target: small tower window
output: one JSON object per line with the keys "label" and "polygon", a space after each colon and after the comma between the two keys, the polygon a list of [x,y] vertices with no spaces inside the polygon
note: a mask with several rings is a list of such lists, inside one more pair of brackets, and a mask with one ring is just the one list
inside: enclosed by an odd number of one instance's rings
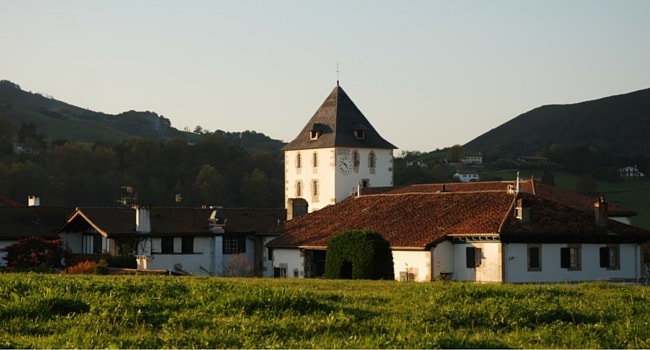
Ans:
{"label": "small tower window", "polygon": [[353,133],[356,138],[356,139],[360,140],[364,140],[365,138],[365,134],[364,130],[354,130]]}
{"label": "small tower window", "polygon": [[301,197],[302,195],[302,183],[301,181],[297,181],[295,191],[296,197]]}
{"label": "small tower window", "polygon": [[301,162],[301,154],[299,153],[297,153],[296,158],[296,168],[300,168],[302,167]]}
{"label": "small tower window", "polygon": [[313,197],[317,197],[319,193],[319,185],[318,180],[312,180],[312,195]]}
{"label": "small tower window", "polygon": [[353,166],[354,168],[358,168],[360,164],[360,157],[358,151],[355,150],[353,153]]}
{"label": "small tower window", "polygon": [[369,153],[368,160],[368,167],[371,168],[376,168],[376,156],[373,150]]}
{"label": "small tower window", "polygon": [[315,152],[313,154],[312,160],[312,164],[314,168],[318,167],[318,154],[319,153]]}

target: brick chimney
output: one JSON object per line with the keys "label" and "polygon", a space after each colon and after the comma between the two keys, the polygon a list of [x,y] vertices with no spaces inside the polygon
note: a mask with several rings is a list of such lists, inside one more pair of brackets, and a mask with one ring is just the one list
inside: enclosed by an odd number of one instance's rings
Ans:
{"label": "brick chimney", "polygon": [[608,204],[605,200],[604,196],[600,196],[594,203],[594,209],[595,221],[596,225],[603,227],[607,227],[608,215]]}

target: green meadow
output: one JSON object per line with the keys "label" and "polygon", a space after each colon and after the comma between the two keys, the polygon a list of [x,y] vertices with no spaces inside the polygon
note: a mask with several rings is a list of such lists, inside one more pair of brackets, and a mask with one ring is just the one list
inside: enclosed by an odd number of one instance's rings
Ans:
{"label": "green meadow", "polygon": [[62,275],[50,274],[0,274],[0,348],[650,348],[650,287],[597,283],[570,285],[505,285],[446,282],[414,283],[311,279],[238,279],[206,277]]}

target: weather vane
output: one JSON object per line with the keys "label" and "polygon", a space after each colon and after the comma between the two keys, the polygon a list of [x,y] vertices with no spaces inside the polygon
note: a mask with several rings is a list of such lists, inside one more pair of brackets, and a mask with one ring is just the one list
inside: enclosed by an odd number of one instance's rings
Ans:
{"label": "weather vane", "polygon": [[337,79],[337,86],[339,86],[339,65],[340,64],[336,63],[336,67]]}

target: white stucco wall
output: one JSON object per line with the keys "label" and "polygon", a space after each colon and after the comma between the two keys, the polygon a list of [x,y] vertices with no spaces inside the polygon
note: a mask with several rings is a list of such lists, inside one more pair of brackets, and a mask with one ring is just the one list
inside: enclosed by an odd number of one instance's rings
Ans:
{"label": "white stucco wall", "polygon": [[[285,151],[285,204],[289,198],[304,198],[309,204],[308,212],[312,212],[332,204],[338,203],[356,192],[358,183],[363,180],[367,180],[369,186],[374,187],[393,186],[393,151],[389,149],[374,149],[325,148],[321,149],[310,149]],[[342,174],[337,168],[337,157],[341,157],[345,153],[352,155],[355,150],[359,155],[359,166],[354,168],[347,174]],[[318,180],[319,190],[317,198],[312,195],[312,180]],[[375,168],[370,170],[368,162],[369,155],[372,150],[375,155]],[[302,182],[302,191],[301,196],[296,196],[296,182]],[[316,167],[313,166],[313,153],[317,153],[318,163]],[[301,168],[296,168],[298,152],[301,156]]]}
{"label": "white stucco wall", "polygon": [[82,253],[82,242],[81,238],[82,234],[79,232],[76,233],[60,233],[59,235],[62,241],[63,246],[70,249],[74,253]]}
{"label": "white stucco wall", "polygon": [[433,249],[433,258],[432,256],[433,263],[433,279],[438,279],[443,276],[449,276],[446,278],[453,278],[454,266],[454,260],[455,252],[453,243],[449,241],[443,241],[435,246]]}
{"label": "white stucco wall", "polygon": [[263,240],[263,247],[264,245],[263,254],[263,277],[273,277],[273,265],[272,256],[269,256],[269,250],[270,249],[266,248],[266,244],[275,238],[277,238],[274,236],[268,236],[270,237],[265,237]]}
{"label": "white stucco wall", "polygon": [[182,270],[194,275],[208,275],[213,274],[213,244],[212,237],[195,237],[194,242],[194,254],[181,254],[180,237],[174,239],[174,254],[160,254],[160,238],[152,238],[151,243],[153,254],[146,256],[146,267],[151,270],[164,269],[175,271],[175,264],[180,264]]}
{"label": "white stucco wall", "polygon": [[[293,278],[297,277],[300,278],[304,278],[304,258],[302,253],[297,249],[273,249],[273,268],[282,267],[286,267],[287,271],[287,278]],[[271,271],[271,275],[273,275],[273,271]]]}
{"label": "white stucco wall", "polygon": [[[451,278],[452,280],[467,281],[490,282],[502,282],[502,274],[501,270],[502,262],[501,242],[474,242],[470,243],[454,244],[454,271]],[[473,268],[466,267],[466,247],[473,247],[481,249],[480,266]]]}
{"label": "white stucco wall", "polygon": [[599,248],[608,246],[605,244],[581,244],[581,269],[576,272],[560,266],[560,254],[561,248],[567,247],[567,244],[541,244],[541,271],[528,271],[527,264],[527,244],[504,244],[505,268],[505,281],[516,283],[537,282],[588,281],[618,279],[629,279],[638,280],[641,276],[642,259],[640,246],[633,244],[619,244],[619,253],[620,270],[610,270],[600,267]]}
{"label": "white stucco wall", "polygon": [[393,258],[395,279],[399,281],[401,280],[401,273],[406,272],[413,274],[414,280],[418,282],[431,281],[431,252],[427,250],[428,251],[397,250],[392,251]]}

